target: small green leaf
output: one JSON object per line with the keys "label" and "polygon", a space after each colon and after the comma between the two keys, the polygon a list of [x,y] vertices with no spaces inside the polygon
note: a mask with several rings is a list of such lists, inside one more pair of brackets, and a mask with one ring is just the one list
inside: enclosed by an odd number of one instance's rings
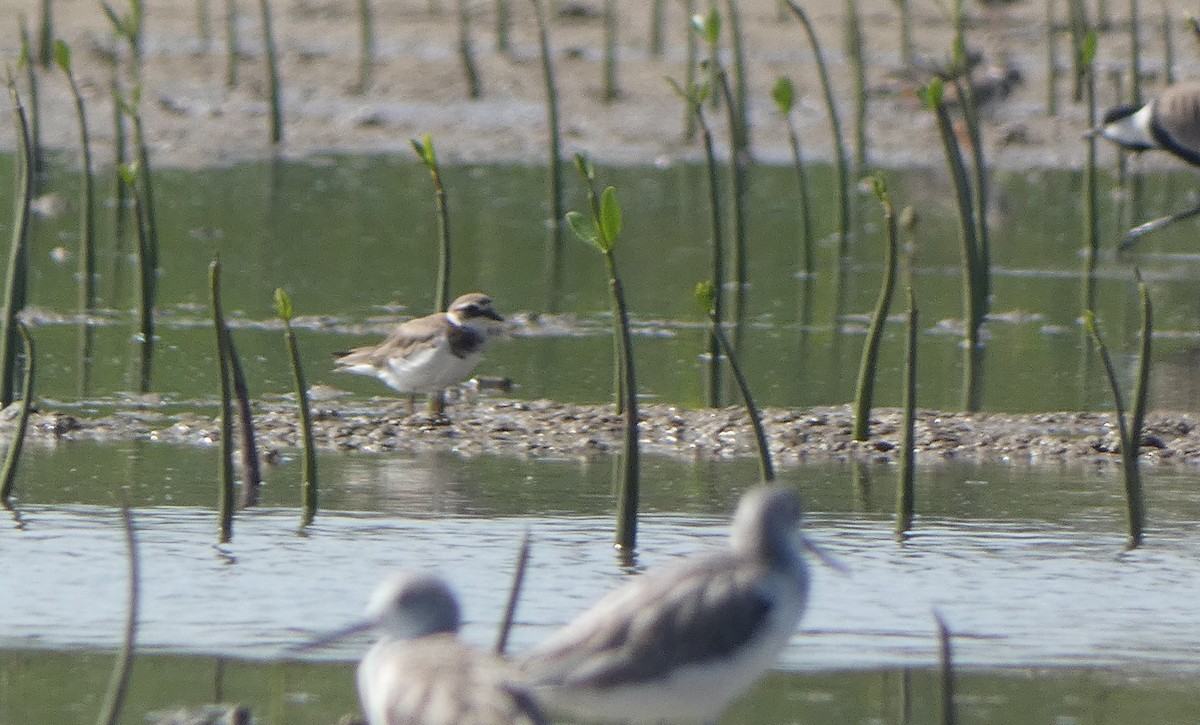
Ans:
{"label": "small green leaf", "polygon": [[882,203],[889,203],[887,184],[882,175],[877,173],[870,176],[870,182],[872,190],[878,201]]}
{"label": "small green leaf", "polygon": [[777,107],[784,116],[787,116],[791,111],[794,105],[795,90],[792,81],[787,76],[780,76],[773,86],[771,94],[774,101]]}
{"label": "small green leaf", "polygon": [[715,290],[711,281],[702,281],[696,283],[694,294],[696,301],[706,314],[711,314],[714,307],[715,299]]}
{"label": "small green leaf", "polygon": [[129,164],[121,165],[117,171],[122,181],[127,185],[132,186],[136,183],[139,173],[138,165],[134,162]]}
{"label": "small green leaf", "polygon": [[609,186],[602,192],[600,210],[600,221],[602,236],[608,249],[612,249],[622,229],[622,215],[619,203],[616,197],[616,190],[614,186]]}
{"label": "small green leaf", "polygon": [[584,215],[576,211],[569,211],[566,216],[566,220],[569,227],[576,236],[583,241],[591,245],[601,252],[607,252],[600,238],[599,232],[594,223]]}
{"label": "small green leaf", "polygon": [[437,168],[437,162],[435,149],[431,134],[426,132],[420,142],[413,140],[413,145],[416,150],[419,157],[430,170]]}
{"label": "small green leaf", "polygon": [[939,78],[935,77],[925,86],[918,89],[918,96],[927,107],[931,110],[935,110],[942,105],[944,96],[944,82]]}
{"label": "small green leaf", "polygon": [[22,25],[20,33],[20,48],[17,63],[18,70],[28,67],[31,62],[31,53],[29,36],[26,27]]}
{"label": "small green leaf", "polygon": [[577,170],[581,176],[585,181],[590,181],[594,179],[595,175],[594,167],[588,157],[581,152],[574,153],[574,163]]}
{"label": "small green leaf", "polygon": [[721,20],[720,15],[715,9],[707,13],[694,15],[692,19],[692,25],[702,36],[710,46],[715,46],[719,40],[721,29]]}
{"label": "small green leaf", "polygon": [[293,318],[293,307],[292,302],[289,296],[283,288],[276,288],[274,295],[275,309],[277,314],[285,323],[289,323]]}
{"label": "small green leaf", "polygon": [[1097,335],[1097,328],[1096,328],[1094,312],[1091,310],[1084,310],[1083,315],[1083,319],[1084,327],[1091,336],[1096,337]]}
{"label": "small green leaf", "polygon": [[1096,56],[1098,47],[1098,41],[1095,29],[1089,29],[1084,38],[1080,53],[1081,55],[1082,64],[1089,67],[1093,62]]}
{"label": "small green leaf", "polygon": [[64,73],[71,74],[71,52],[69,46],[62,40],[60,39],[55,41],[54,48],[55,59],[58,66]]}

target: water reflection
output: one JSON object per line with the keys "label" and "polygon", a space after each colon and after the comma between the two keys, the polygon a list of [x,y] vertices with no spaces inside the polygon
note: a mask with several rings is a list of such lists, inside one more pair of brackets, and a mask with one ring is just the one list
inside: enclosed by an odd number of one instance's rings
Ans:
{"label": "water reflection", "polygon": [[[810,516],[810,536],[851,570],[847,577],[816,566],[810,610],[781,663],[787,670],[820,671],[933,664],[936,645],[930,611],[941,610],[955,634],[956,662],[964,666],[1134,665],[1199,668],[1200,634],[1194,627],[1194,602],[1200,598],[1200,526],[1162,523],[1149,534],[1147,549],[1123,554],[1120,520],[1082,518],[1070,524],[998,519],[963,521],[924,516],[903,546],[894,543],[888,518],[820,513]],[[610,517],[495,518],[324,513],[304,537],[295,537],[295,511],[259,511],[241,516],[228,561],[212,549],[214,518],[210,511],[162,507],[137,510],[144,576],[141,642],[146,649],[272,657],[285,644],[334,626],[359,612],[379,575],[405,567],[441,570],[462,594],[467,614],[466,639],[483,647],[492,641],[503,606],[517,545],[526,526],[533,530],[533,554],[514,636],[514,651],[526,648],[585,608],[626,575],[613,565]],[[0,647],[110,647],[116,643],[124,608],[123,582],[109,573],[123,567],[124,546],[116,511],[100,507],[30,507],[24,510],[26,530],[6,529],[0,559],[12,585],[0,592],[0,607],[9,614],[0,626]],[[648,516],[642,523],[641,564],[651,566],[722,543],[728,527],[726,519],[673,514]],[[351,659],[359,648],[351,643],[324,655]],[[440,490],[443,507],[457,498]]]}

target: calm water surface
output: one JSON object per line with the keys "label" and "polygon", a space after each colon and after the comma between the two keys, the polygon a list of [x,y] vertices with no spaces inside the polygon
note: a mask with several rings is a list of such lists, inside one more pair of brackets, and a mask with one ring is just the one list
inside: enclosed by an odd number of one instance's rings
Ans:
{"label": "calm water surface", "polygon": [[[990,723],[1020,722],[998,697],[1034,702],[1036,713],[1095,706],[1074,693],[1104,691],[1141,699],[1151,686],[1165,708],[1200,706],[1193,691],[1169,683],[1192,680],[1200,670],[1200,637],[1195,606],[1200,596],[1200,510],[1190,476],[1156,473],[1147,480],[1153,524],[1144,550],[1124,553],[1119,480],[1115,472],[946,466],[922,473],[919,483],[921,517],[914,537],[902,545],[892,540],[890,516],[894,470],[826,465],[786,471],[785,481],[803,491],[810,505],[809,534],[848,568],[848,576],[815,565],[811,606],[779,667],[792,675],[771,680],[730,722],[790,722],[780,699],[834,722],[872,722],[876,708],[897,713],[909,669],[910,708],[930,713],[936,690],[928,670],[936,661],[933,611],[940,612],[955,633],[955,659],[966,672],[963,707]],[[492,641],[521,533],[533,531],[533,557],[512,646],[516,651],[530,646],[630,575],[613,556],[610,465],[485,458],[365,456],[323,456],[329,508],[303,536],[296,532],[299,514],[283,500],[294,497],[295,462],[272,469],[265,508],[238,516],[233,544],[217,548],[215,514],[203,502],[210,494],[214,451],[158,446],[124,450],[83,444],[53,451],[33,448],[28,470],[35,487],[25,495],[53,501],[60,463],[73,458],[74,498],[105,498],[113,463],[124,460],[131,472],[144,578],[139,646],[144,653],[170,654],[183,673],[199,668],[210,682],[217,658],[270,683],[265,692],[229,685],[252,705],[288,701],[286,722],[331,722],[328,713],[353,709],[348,664],[362,652],[364,642],[344,642],[311,656],[338,670],[346,692],[306,683],[312,664],[275,664],[283,648],[356,618],[379,578],[397,569],[428,568],[444,572],[464,600],[467,640],[484,647]],[[0,599],[1,702],[16,708],[38,708],[29,680],[63,651],[98,653],[116,646],[125,607],[125,549],[116,511],[110,504],[32,503],[0,530]],[[711,465],[649,460],[638,566],[652,567],[725,542],[728,510],[753,476],[753,464]],[[175,686],[144,691],[144,709],[206,699],[198,691],[167,701]],[[172,503],[150,503],[155,470]],[[107,658],[89,659],[102,682]]]}
{"label": "calm water surface", "polygon": [[[376,381],[332,373],[329,353],[379,339],[399,317],[426,313],[432,304],[436,232],[427,172],[413,159],[336,157],[308,164],[245,165],[199,172],[161,171],[156,177],[161,246],[158,337],[151,388],[171,398],[211,399],[217,387],[208,316],[207,265],[218,253],[225,264],[224,306],[239,330],[237,340],[255,394],[289,391],[290,376],[278,331],[259,328],[273,319],[272,290],[285,286],[296,304],[309,380],[368,394],[385,393]],[[609,396],[610,306],[603,266],[593,250],[568,235],[557,257],[547,242],[542,168],[478,166],[446,170],[454,244],[453,290],[486,289],[517,323],[513,340],[491,351],[480,373],[511,376],[523,397],[599,403]],[[851,398],[865,324],[878,296],[883,257],[879,209],[869,193],[856,198],[860,222],[843,272],[835,274],[835,209],[829,168],[813,168],[815,227],[813,275],[804,275],[792,171],[758,166],[752,174],[742,363],[761,402],[779,405],[839,404]],[[1079,326],[1083,294],[1079,176],[1068,171],[996,175],[992,208],[993,319],[988,328],[982,403],[986,410],[1108,409],[1111,397]],[[626,227],[618,253],[634,323],[640,367],[640,392],[650,399],[698,405],[705,340],[693,295],[696,281],[710,277],[706,178],[698,166],[674,166],[663,169],[601,169],[600,182],[618,186]],[[1134,255],[1114,256],[1119,208],[1104,196],[1103,248],[1095,282],[1097,314],[1123,373],[1130,365],[1139,318],[1132,270],[1138,266],[1149,281],[1155,304],[1155,394],[1175,408],[1200,409],[1195,381],[1200,307],[1194,291],[1200,272],[1193,225],[1147,237]],[[960,252],[952,194],[939,170],[884,171],[897,206],[913,205],[919,215],[912,265],[914,290],[921,313],[921,405],[953,409],[960,407],[962,354],[953,322],[962,316]],[[77,220],[70,212],[54,219],[35,218],[29,302],[41,312],[35,332],[42,360],[39,390],[47,399],[72,400],[80,395],[78,339],[74,260],[52,261],[76,250]],[[111,222],[101,216],[97,327],[88,395],[104,397],[130,389],[135,296],[131,246],[106,239]],[[1191,180],[1155,176],[1145,179],[1141,217],[1181,207]],[[904,335],[893,323],[882,348],[881,381],[898,380]],[[49,177],[48,188],[74,199],[74,174],[60,170]],[[896,385],[881,384],[878,403],[897,405]],[[572,184],[566,202],[577,209],[586,203]]]}
{"label": "calm water surface", "polygon": [[[265,723],[330,723],[355,708],[350,670],[364,643],[347,642],[301,660],[279,661],[282,649],[356,617],[379,579],[400,568],[444,571],[464,600],[467,640],[485,647],[492,639],[519,536],[531,529],[535,550],[512,647],[526,649],[627,577],[612,552],[612,463],[450,457],[322,455],[323,511],[308,532],[297,534],[298,464],[289,452],[269,471],[263,508],[238,516],[233,544],[215,547],[215,451],[136,442],[107,446],[78,443],[29,449],[21,470],[20,515],[0,522],[0,723],[91,723],[125,612],[125,551],[116,508],[127,499],[137,520],[144,580],[139,658],[125,723],[137,723],[150,710],[227,699],[248,702]],[[933,612],[940,612],[953,631],[964,723],[1200,723],[1200,503],[1192,476],[1152,470],[1147,477],[1151,524],[1144,549],[1126,554],[1118,471],[939,465],[919,472],[917,535],[900,545],[890,535],[894,472],[890,467],[821,465],[783,472],[808,502],[811,534],[848,567],[846,577],[817,566],[809,611],[780,664],[781,669],[731,712],[726,722],[907,723],[937,718]],[[309,380],[367,396],[386,394],[376,381],[332,374],[329,353],[378,339],[401,316],[424,313],[431,306],[435,232],[426,171],[409,159],[332,158],[314,162],[158,174],[162,269],[152,390],[173,407],[211,411],[218,380],[208,316],[207,264],[218,252],[225,263],[225,304],[255,397],[289,392],[292,380],[270,307],[275,286],[290,289],[300,315],[301,345]],[[492,349],[479,372],[513,377],[518,397],[597,403],[609,399],[611,343],[603,266],[590,250],[570,238],[557,256],[546,242],[541,168],[484,166],[448,169],[457,290],[484,289],[515,322],[513,339]],[[743,363],[760,402],[773,405],[839,404],[849,400],[865,325],[879,286],[882,252],[875,202],[862,197],[857,237],[841,275],[833,272],[831,172],[813,168],[817,205],[814,274],[803,274],[790,171],[760,167],[753,173]],[[996,176],[992,256],[996,266],[983,381],[983,408],[998,411],[1109,409],[1110,393],[1078,327],[1082,295],[1078,175],[1047,172]],[[703,335],[690,290],[708,274],[706,190],[699,168],[601,170],[601,182],[617,184],[627,226],[619,253],[635,323],[640,389],[647,399],[690,405],[700,403]],[[93,348],[81,351],[74,286],[75,218],[71,214],[35,222],[29,290],[43,407],[103,412],[131,388],[133,273],[130,244],[102,241]],[[1150,237],[1127,258],[1105,252],[1095,273],[1097,312],[1123,377],[1132,367],[1139,316],[1131,271],[1141,268],[1155,301],[1154,404],[1200,411],[1197,381],[1200,256],[1193,251],[1195,226]],[[898,205],[913,204],[920,216],[911,271],[921,316],[919,397],[921,406],[959,409],[962,354],[953,323],[961,314],[956,223],[941,172],[885,172]],[[729,511],[757,472],[753,462],[693,463],[646,460],[639,567],[651,567],[724,542]],[[892,324],[884,341],[877,403],[896,405],[902,335]],[[1183,206],[1189,183],[1147,178],[1140,218]],[[1109,251],[1121,227],[1116,206],[1105,202],[1103,234]],[[48,188],[74,198],[74,176],[56,170]]]}

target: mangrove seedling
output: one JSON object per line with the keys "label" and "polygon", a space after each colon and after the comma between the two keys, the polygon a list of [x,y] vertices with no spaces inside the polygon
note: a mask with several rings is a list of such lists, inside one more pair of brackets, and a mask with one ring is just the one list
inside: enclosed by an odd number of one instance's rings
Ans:
{"label": "mangrove seedling", "polygon": [[474,60],[470,28],[470,10],[467,0],[458,0],[458,50],[468,88],[468,98],[477,100],[482,94],[482,88],[479,73]]}
{"label": "mangrove seedling", "polygon": [[935,115],[954,189],[958,209],[963,261],[963,295],[965,342],[965,355],[963,405],[967,411],[974,412],[979,408],[979,366],[981,359],[980,329],[987,313],[987,295],[989,270],[985,267],[979,243],[972,189],[959,143],[945,103],[943,82],[936,77],[918,93],[926,105]]}
{"label": "mangrove seedling", "polygon": [[917,393],[916,389],[918,314],[911,285],[907,287],[908,308],[906,329],[907,333],[903,389],[902,411],[903,417],[901,430],[900,449],[899,482],[897,488],[895,534],[897,538],[903,537],[912,527],[915,511],[915,445],[914,436]]}
{"label": "mangrove seedling", "polygon": [[798,187],[798,197],[801,220],[801,249],[805,278],[811,278],[814,272],[813,265],[813,242],[810,201],[807,174],[801,151],[798,133],[791,115],[794,106],[795,90],[791,80],[785,76],[779,76],[772,89],[772,97],[787,125],[794,170],[796,174]]}
{"label": "mangrove seedling", "polygon": [[17,362],[18,326],[17,315],[26,303],[27,251],[30,207],[33,181],[33,170],[29,132],[25,110],[11,73],[8,73],[7,82],[19,144],[14,160],[15,189],[13,199],[14,205],[11,229],[11,239],[0,318],[0,407],[5,407],[13,401]]}
{"label": "mangrove seedling", "polygon": [[[704,149],[709,195],[711,247],[711,282],[714,290],[713,313],[720,324],[724,320],[723,299],[723,289],[725,281],[724,266],[724,228],[722,217],[721,195],[717,177],[718,173],[712,135],[704,115],[704,103],[711,87],[707,85],[695,85],[683,88],[674,79],[668,78],[669,83],[685,104],[700,130]],[[706,406],[719,407],[721,403],[720,346],[714,334],[709,334],[706,398]]]}
{"label": "mangrove seedling", "polygon": [[127,595],[128,602],[122,643],[111,673],[104,701],[96,721],[97,725],[118,725],[131,679],[138,625],[140,592],[140,570],[138,544],[135,525],[127,503],[121,506],[122,522],[126,544],[128,572]]}
{"label": "mangrove seedling", "polygon": [[1113,363],[1095,320],[1094,314],[1089,310],[1084,310],[1084,323],[1098,350],[1112,392],[1116,414],[1120,441],[1127,512],[1128,548],[1137,548],[1142,542],[1145,523],[1145,506],[1140,476],[1139,455],[1146,411],[1151,363],[1152,307],[1147,288],[1139,273],[1135,272],[1141,304],[1142,326],[1140,334],[1140,354],[1135,380],[1131,413],[1127,415]]}
{"label": "mangrove seedling", "polygon": [[717,339],[724,353],[741,393],[754,432],[758,454],[762,482],[768,483],[774,480],[775,475],[768,442],[759,409],[754,400],[748,383],[739,366],[734,349],[713,313],[714,291],[711,282],[698,282],[695,289],[696,300],[707,316],[712,329],[712,333]]}
{"label": "mangrove seedling", "polygon": [[293,306],[289,295],[281,287],[275,290],[275,310],[283,324],[285,342],[292,369],[297,402],[299,423],[303,453],[302,484],[302,527],[308,526],[314,520],[318,505],[318,488],[316,455],[307,386],[300,358],[295,334],[291,324],[293,317]]}
{"label": "mangrove seedling", "polygon": [[815,58],[831,129],[832,138],[835,150],[835,161],[838,177],[839,209],[840,227],[839,225],[838,261],[845,257],[850,235],[850,203],[851,195],[848,159],[827,65],[814,29],[805,10],[794,0],[782,0],[801,24],[805,32]]}
{"label": "mangrove seedling", "polygon": [[271,145],[277,145],[281,143],[283,136],[283,123],[281,95],[281,85],[276,54],[276,48],[273,34],[270,10],[268,0],[259,0],[259,5],[264,47],[264,60],[268,82],[269,114],[269,137]]}
{"label": "mangrove seedling", "polygon": [[358,0],[360,54],[358,74],[356,89],[358,93],[365,93],[370,85],[374,61],[374,52],[373,9],[370,0]]}
{"label": "mangrove seedling", "polygon": [[548,143],[548,185],[549,189],[551,246],[556,259],[560,253],[562,240],[561,226],[564,215],[564,208],[561,173],[561,133],[557,92],[549,44],[546,15],[541,0],[531,0],[534,7],[537,24],[541,64],[542,68],[547,107]]}
{"label": "mangrove seedling", "polygon": [[[623,335],[621,330],[620,313],[614,298],[612,311],[613,359],[613,386],[614,403],[617,414],[622,414],[624,410],[624,387],[623,376],[624,362],[622,346]],[[588,206],[593,219],[601,218],[600,198],[595,185],[595,169],[586,155],[578,152],[574,158],[575,166],[585,186]]]}
{"label": "mangrove seedling", "polygon": [[144,393],[150,390],[153,349],[155,340],[154,323],[154,311],[156,292],[156,274],[153,249],[150,242],[145,211],[145,187],[137,183],[141,169],[134,163],[120,168],[122,183],[133,192],[133,213],[138,239],[136,256],[138,273],[139,317],[139,331],[136,338],[140,351],[140,359],[138,379],[138,391]]}
{"label": "mangrove seedling", "polygon": [[441,179],[439,167],[431,135],[427,132],[421,140],[412,139],[411,144],[416,154],[430,173],[434,191],[434,201],[437,224],[439,263],[434,297],[436,306],[435,312],[447,312],[450,303],[449,286],[451,251],[448,215],[447,196]]}
{"label": "mangrove seedling", "polygon": [[0,471],[0,505],[11,509],[11,501],[15,484],[17,468],[23,447],[31,405],[35,378],[35,355],[33,341],[24,323],[17,319],[16,325],[23,343],[25,362],[21,400],[14,429],[3,462],[3,467]]}
{"label": "mangrove seedling", "polygon": [[566,220],[568,225],[577,236],[602,254],[609,279],[609,286],[620,324],[623,365],[622,376],[624,396],[624,439],[622,453],[624,465],[618,492],[616,546],[624,552],[633,552],[636,547],[636,538],[640,467],[639,458],[637,390],[627,308],[614,254],[615,246],[623,224],[621,210],[617,200],[615,187],[609,186],[601,194],[598,213],[587,215],[574,211],[568,212]]}
{"label": "mangrove seedling", "polygon": [[746,285],[746,179],[748,172],[749,157],[744,141],[745,133],[742,127],[745,121],[739,110],[738,103],[731,89],[728,76],[720,60],[718,52],[721,24],[719,15],[715,10],[692,19],[697,32],[702,34],[710,51],[710,56],[706,62],[712,69],[711,77],[715,83],[713,93],[719,93],[724,100],[727,113],[731,153],[730,196],[732,200],[734,308],[732,318],[739,324],[743,317],[743,308]]}
{"label": "mangrove seedling", "polygon": [[83,98],[73,71],[70,47],[60,40],[55,43],[54,54],[57,65],[68,80],[75,107],[79,127],[82,173],[80,197],[80,224],[79,257],[80,307],[85,312],[94,307],[94,282],[95,272],[94,249],[94,189],[90,142]]}
{"label": "mangrove seedling", "polygon": [[233,419],[231,404],[231,387],[229,357],[226,351],[228,339],[224,332],[226,328],[220,300],[220,285],[221,263],[214,259],[209,268],[211,306],[219,371],[220,395],[219,473],[218,506],[219,535],[218,542],[222,544],[231,542],[233,530],[234,496],[232,449]]}
{"label": "mangrove seedling", "polygon": [[879,297],[872,317],[863,349],[857,381],[852,438],[856,441],[865,441],[869,438],[870,420],[879,350],[882,340],[883,330],[890,308],[896,276],[898,239],[895,211],[882,176],[876,175],[871,180],[873,192],[883,207],[886,235],[884,275]]}
{"label": "mangrove seedling", "polygon": [[604,39],[603,86],[602,100],[606,103],[611,103],[618,99],[620,95],[617,73],[617,44],[618,14],[616,0],[604,0],[603,13]]}

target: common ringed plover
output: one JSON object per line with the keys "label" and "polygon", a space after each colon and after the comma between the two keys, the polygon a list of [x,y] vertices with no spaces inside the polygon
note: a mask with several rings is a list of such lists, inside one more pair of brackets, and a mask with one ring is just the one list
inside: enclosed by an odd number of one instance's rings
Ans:
{"label": "common ringed plover", "polygon": [[336,370],[377,377],[395,391],[409,396],[409,411],[413,405],[412,396],[417,393],[429,393],[436,413],[441,414],[441,391],[466,380],[480,361],[486,344],[504,318],[495,312],[491,299],[485,294],[474,292],[457,297],[445,313],[437,313],[407,321],[397,327],[393,333],[378,345],[360,347],[338,356]]}

